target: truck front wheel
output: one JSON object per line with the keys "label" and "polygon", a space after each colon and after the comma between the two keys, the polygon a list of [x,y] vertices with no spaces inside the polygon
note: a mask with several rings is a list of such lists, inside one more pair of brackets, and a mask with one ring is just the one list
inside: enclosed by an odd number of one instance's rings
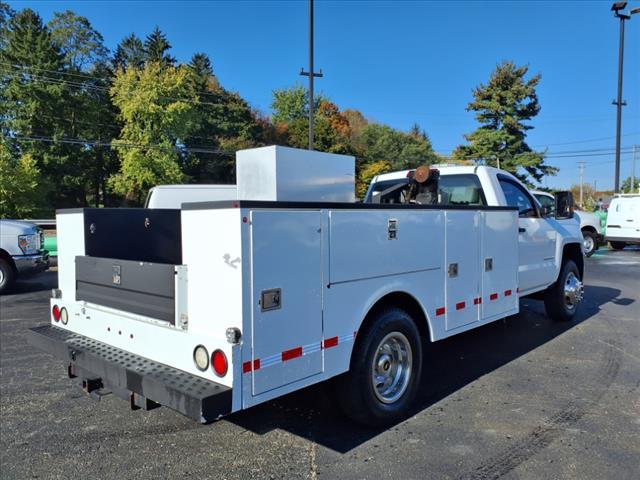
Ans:
{"label": "truck front wheel", "polygon": [[597,249],[598,245],[596,236],[593,232],[586,230],[582,231],[583,239],[583,250],[586,256],[589,257],[593,255]]}
{"label": "truck front wheel", "polygon": [[571,321],[574,317],[580,303],[583,297],[583,285],[580,278],[580,274],[577,266],[573,260],[566,260],[563,264],[557,281],[546,290],[544,298],[545,308],[548,316],[555,321]]}
{"label": "truck front wheel", "polygon": [[13,283],[15,278],[15,274],[13,269],[11,265],[4,259],[0,258],[0,294],[4,293],[11,287]]}
{"label": "truck front wheel", "polygon": [[368,326],[358,333],[357,340],[352,357],[350,371],[341,378],[339,384],[339,401],[346,414],[361,424],[369,426],[381,426],[393,423],[406,415],[417,392],[421,372],[422,356],[422,348],[420,334],[411,316],[403,310],[396,308],[388,308],[377,313]]}

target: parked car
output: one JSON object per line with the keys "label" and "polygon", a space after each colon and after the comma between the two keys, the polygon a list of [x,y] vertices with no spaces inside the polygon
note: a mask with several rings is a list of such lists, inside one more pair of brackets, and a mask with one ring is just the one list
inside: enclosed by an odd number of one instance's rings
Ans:
{"label": "parked car", "polygon": [[34,274],[46,270],[49,265],[49,255],[43,248],[43,233],[36,225],[23,221],[4,219],[0,219],[0,293],[5,293],[13,284],[18,277]]}
{"label": "parked car", "polygon": [[614,250],[620,250],[630,244],[640,244],[640,194],[621,194],[615,196],[612,200],[609,207],[606,226],[606,239]]}
{"label": "parked car", "polygon": [[[583,239],[583,251],[587,257],[591,257],[603,242],[604,238],[602,225],[600,216],[594,213],[581,210],[575,210],[574,217],[579,221]],[[533,191],[532,193],[542,206],[550,208],[552,212],[555,205],[554,195],[541,191]]]}

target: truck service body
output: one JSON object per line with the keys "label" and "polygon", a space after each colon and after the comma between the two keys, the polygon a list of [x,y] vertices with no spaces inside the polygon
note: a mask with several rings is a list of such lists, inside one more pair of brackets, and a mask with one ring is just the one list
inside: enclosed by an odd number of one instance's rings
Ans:
{"label": "truck service body", "polygon": [[[558,291],[556,306],[569,298],[562,319],[572,318],[582,296],[580,231],[570,232],[551,218],[547,229],[519,218],[518,208],[508,204],[493,185],[504,172],[491,169],[470,170],[479,180],[486,205],[452,204],[354,203],[354,158],[280,147],[266,147],[237,153],[238,191],[253,199],[183,204],[180,210],[146,209],[82,209],[58,212],[59,252],[59,289],[53,293],[51,324],[31,330],[30,342],[66,360],[69,375],[80,377],[85,390],[97,397],[105,388],[130,400],[132,407],[150,408],[163,404],[204,423],[342,374],[345,409],[358,420],[381,424],[400,418],[414,394],[421,370],[422,341],[436,341],[519,312],[519,296],[543,290]],[[522,242],[523,228],[531,230],[534,253]]]}

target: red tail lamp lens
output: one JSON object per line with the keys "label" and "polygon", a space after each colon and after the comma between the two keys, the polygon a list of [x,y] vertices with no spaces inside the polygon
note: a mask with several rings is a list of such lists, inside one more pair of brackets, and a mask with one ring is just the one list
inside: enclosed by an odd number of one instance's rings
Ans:
{"label": "red tail lamp lens", "polygon": [[212,359],[211,361],[213,370],[217,376],[222,377],[227,373],[228,368],[228,364],[227,359],[224,353],[220,350],[215,350],[212,355]]}
{"label": "red tail lamp lens", "polygon": [[52,308],[52,315],[55,321],[57,322],[59,321],[61,316],[60,309],[57,305],[54,305]]}

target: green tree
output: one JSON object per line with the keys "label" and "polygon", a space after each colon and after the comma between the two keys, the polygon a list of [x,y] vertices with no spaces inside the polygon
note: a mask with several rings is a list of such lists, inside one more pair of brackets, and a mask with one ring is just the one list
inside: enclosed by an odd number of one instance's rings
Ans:
{"label": "green tree", "polygon": [[61,76],[63,56],[52,41],[51,34],[38,15],[32,9],[24,9],[16,14],[7,22],[3,33],[5,48],[0,49],[0,127],[4,138],[10,139],[13,151],[18,158],[27,155],[35,161],[43,176],[40,183],[44,191],[48,191],[47,203],[53,208],[62,193],[53,186],[59,185],[66,158],[64,146],[51,140],[64,136],[63,122],[58,120],[59,113],[63,106],[64,80]]}
{"label": "green tree", "polygon": [[111,177],[109,182],[114,191],[139,204],[148,189],[157,184],[182,182],[184,178],[181,168],[186,156],[181,150],[182,143],[197,126],[197,96],[194,88],[190,69],[186,66],[174,67],[168,66],[164,67],[156,62],[148,62],[143,69],[130,68],[118,71],[111,90],[111,99],[118,109],[123,126],[119,137],[112,142],[121,160],[119,172]]}
{"label": "green tree", "polygon": [[438,163],[439,159],[433,150],[431,142],[424,132],[416,133],[406,133],[381,124],[372,123],[367,126],[362,133],[363,150],[362,155],[364,163],[368,163],[383,160],[389,162],[394,170],[413,168],[419,165]]}
{"label": "green tree", "polygon": [[9,5],[4,3],[0,3],[0,49],[5,49],[6,45],[7,38],[6,37],[8,33],[9,25],[10,20],[15,16],[15,12]]}
{"label": "green tree", "polygon": [[116,48],[112,61],[113,68],[114,70],[125,69],[129,66],[139,68],[143,66],[145,58],[145,54],[143,42],[133,33],[131,33],[120,42]]}
{"label": "green tree", "polygon": [[40,201],[40,196],[38,192],[38,183],[39,171],[33,158],[30,154],[26,154],[16,159],[12,153],[7,142],[3,138],[0,142],[0,218],[23,218],[31,216],[37,209]]}
{"label": "green tree", "polygon": [[68,9],[65,12],[55,12],[53,18],[48,24],[54,43],[62,53],[67,70],[78,72],[91,67],[99,63],[104,63],[108,50],[104,47],[102,35],[95,30],[87,18],[77,15]]}
{"label": "green tree", "polygon": [[375,161],[364,165],[358,172],[356,184],[356,196],[362,200],[366,193],[372,179],[378,175],[392,171],[394,169],[389,161],[381,160],[379,161]]}
{"label": "green tree", "polygon": [[146,38],[144,44],[145,60],[148,62],[156,62],[163,66],[168,66],[176,64],[176,59],[167,52],[172,48],[164,33],[163,34],[157,25],[154,30]]}
{"label": "green tree", "polygon": [[528,66],[517,67],[513,62],[505,61],[498,65],[492,74],[487,84],[481,84],[473,90],[473,100],[467,107],[467,111],[476,112],[475,118],[482,126],[464,137],[470,144],[459,146],[453,153],[453,160],[469,160],[497,167],[498,161],[501,168],[510,172],[529,185],[532,179],[539,182],[543,176],[556,174],[557,169],[544,163],[544,153],[533,151],[526,142],[526,133],[534,127],[527,123],[539,113],[540,107],[536,90],[542,76],[536,75],[526,80]]}
{"label": "green tree", "polygon": [[639,191],[640,187],[640,178],[636,177],[635,179],[634,177],[634,184],[632,188],[631,181],[631,177],[627,177],[622,183],[621,187],[621,191],[627,193],[636,193]]}

